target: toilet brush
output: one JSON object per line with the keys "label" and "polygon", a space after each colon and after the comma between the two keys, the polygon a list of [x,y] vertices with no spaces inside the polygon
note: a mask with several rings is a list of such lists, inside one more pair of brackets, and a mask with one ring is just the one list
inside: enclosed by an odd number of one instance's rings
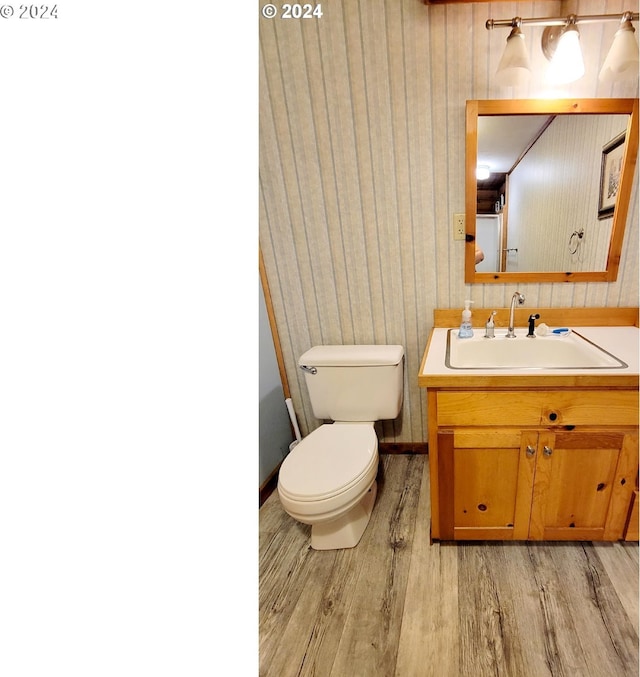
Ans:
{"label": "toilet brush", "polygon": [[289,451],[291,451],[302,439],[298,425],[296,415],[293,406],[291,398],[286,398],[285,402],[294,431],[297,439],[293,441],[289,446]]}

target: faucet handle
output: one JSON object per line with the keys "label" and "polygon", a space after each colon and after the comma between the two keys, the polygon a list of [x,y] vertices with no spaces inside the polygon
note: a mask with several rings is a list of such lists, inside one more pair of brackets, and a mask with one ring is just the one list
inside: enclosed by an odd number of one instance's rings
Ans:
{"label": "faucet handle", "polygon": [[491,313],[485,325],[485,333],[484,338],[496,338],[494,333],[495,329],[495,325],[493,319],[493,317],[498,313],[494,309]]}

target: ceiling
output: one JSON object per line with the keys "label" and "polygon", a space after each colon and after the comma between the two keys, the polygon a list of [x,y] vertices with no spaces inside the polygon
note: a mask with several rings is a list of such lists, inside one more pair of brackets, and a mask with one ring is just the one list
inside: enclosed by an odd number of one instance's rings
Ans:
{"label": "ceiling", "polygon": [[501,116],[478,116],[478,165],[488,165],[492,173],[507,173],[512,169],[516,161],[537,137],[548,121],[549,115],[515,115]]}

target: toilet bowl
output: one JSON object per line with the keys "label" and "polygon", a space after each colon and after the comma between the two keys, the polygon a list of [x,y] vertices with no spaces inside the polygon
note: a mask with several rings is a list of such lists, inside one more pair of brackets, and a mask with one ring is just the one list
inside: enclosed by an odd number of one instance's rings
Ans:
{"label": "toilet bowl", "polygon": [[401,409],[403,398],[404,368],[404,348],[400,345],[323,345],[310,348],[299,359],[298,364],[304,375],[314,416],[325,422],[298,443],[282,463],[279,474],[278,491],[282,507],[291,517],[311,526],[311,547],[320,550],[350,548],[356,546],[362,537],[371,516],[377,492],[378,442],[374,427],[374,421],[396,419]]}
{"label": "toilet bowl", "polygon": [[359,542],[368,523],[373,507],[377,489],[376,478],[378,467],[378,442],[373,422],[340,423],[322,425],[296,445],[284,461],[279,472],[278,493],[284,510],[293,518],[303,523],[311,525],[311,547],[320,550],[351,548]]}

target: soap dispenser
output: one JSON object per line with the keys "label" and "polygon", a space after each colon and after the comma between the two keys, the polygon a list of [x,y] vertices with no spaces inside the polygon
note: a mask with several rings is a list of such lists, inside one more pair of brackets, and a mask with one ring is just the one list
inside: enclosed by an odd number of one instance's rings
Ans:
{"label": "soap dispenser", "polygon": [[458,336],[460,338],[469,338],[473,336],[473,330],[471,322],[471,314],[470,306],[474,302],[470,300],[465,300],[465,307],[462,313],[462,320],[459,331]]}

